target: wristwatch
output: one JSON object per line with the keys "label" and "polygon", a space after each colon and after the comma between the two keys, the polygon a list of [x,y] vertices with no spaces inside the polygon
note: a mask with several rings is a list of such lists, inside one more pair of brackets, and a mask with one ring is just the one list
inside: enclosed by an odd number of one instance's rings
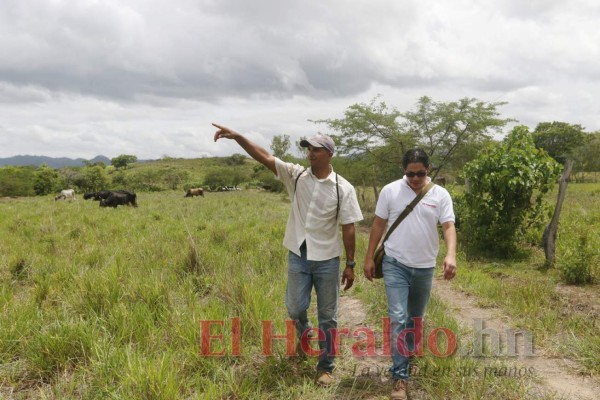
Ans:
{"label": "wristwatch", "polygon": [[351,260],[346,260],[346,266],[352,268],[352,270],[355,266],[355,261]]}

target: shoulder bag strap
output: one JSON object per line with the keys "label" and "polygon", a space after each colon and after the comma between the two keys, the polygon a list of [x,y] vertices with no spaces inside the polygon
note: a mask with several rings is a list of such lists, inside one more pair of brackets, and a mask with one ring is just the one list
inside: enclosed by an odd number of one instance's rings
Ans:
{"label": "shoulder bag strap", "polygon": [[384,238],[382,244],[386,241],[394,230],[402,221],[414,208],[418,203],[425,195],[434,185],[434,183],[430,181],[423,189],[407,207],[403,211],[398,217],[392,225],[391,225]]}

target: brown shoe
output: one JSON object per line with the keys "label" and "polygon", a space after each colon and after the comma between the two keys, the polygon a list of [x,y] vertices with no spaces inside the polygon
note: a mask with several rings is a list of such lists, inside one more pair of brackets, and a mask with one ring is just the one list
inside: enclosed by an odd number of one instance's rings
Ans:
{"label": "brown shoe", "polygon": [[390,398],[392,400],[407,400],[407,390],[408,382],[405,380],[400,380],[402,379],[394,381],[393,389]]}
{"label": "brown shoe", "polygon": [[331,372],[323,371],[319,371],[318,370],[317,375],[316,383],[321,386],[328,387],[326,386],[330,386],[334,383],[334,379],[333,376]]}

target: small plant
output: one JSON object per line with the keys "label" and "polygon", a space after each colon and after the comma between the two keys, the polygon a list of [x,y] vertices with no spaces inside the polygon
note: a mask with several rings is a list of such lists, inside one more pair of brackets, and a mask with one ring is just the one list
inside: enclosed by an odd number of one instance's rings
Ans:
{"label": "small plant", "polygon": [[558,266],[561,276],[565,283],[570,284],[586,284],[593,283],[595,279],[594,268],[600,260],[598,249],[591,246],[586,231],[579,236],[579,239],[576,247],[567,249],[564,255],[558,261]]}
{"label": "small plant", "polygon": [[25,260],[21,258],[10,267],[10,271],[11,275],[14,280],[20,280],[24,279],[28,276],[29,270],[28,264]]}

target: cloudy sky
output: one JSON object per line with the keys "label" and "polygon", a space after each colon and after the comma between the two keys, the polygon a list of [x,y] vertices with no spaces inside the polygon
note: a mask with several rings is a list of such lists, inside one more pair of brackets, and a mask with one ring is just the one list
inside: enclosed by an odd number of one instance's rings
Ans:
{"label": "cloudy sky", "polygon": [[437,101],[453,101],[467,96],[490,102],[509,102],[500,109],[502,117],[515,119],[532,128],[540,121],[562,121],[582,125],[589,131],[600,130],[600,4],[595,0],[363,0],[295,1],[251,0],[0,0],[0,158],[21,154],[91,158],[100,153],[109,157],[132,153],[140,158],[221,156],[241,152],[234,142],[212,142],[214,121],[244,132],[267,149],[274,134],[289,134],[293,139],[327,129],[308,120],[341,117],[346,108],[355,103],[369,103],[377,94],[389,105],[406,112],[413,109],[419,97],[426,95]]}

